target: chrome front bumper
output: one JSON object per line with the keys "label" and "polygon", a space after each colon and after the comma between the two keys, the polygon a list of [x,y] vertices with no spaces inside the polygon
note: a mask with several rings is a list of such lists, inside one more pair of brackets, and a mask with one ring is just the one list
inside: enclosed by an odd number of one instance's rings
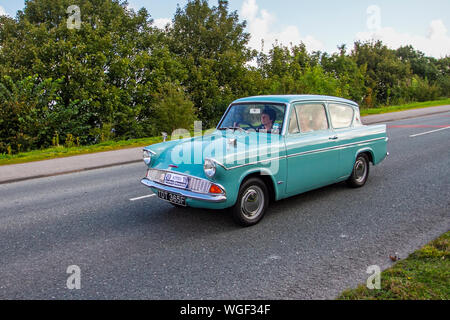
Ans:
{"label": "chrome front bumper", "polygon": [[209,194],[203,194],[197,193],[187,190],[180,189],[164,185],[145,178],[141,180],[141,183],[150,188],[154,188],[155,189],[172,193],[181,195],[189,199],[213,203],[219,203],[224,202],[228,199],[225,194],[219,194],[215,195]]}

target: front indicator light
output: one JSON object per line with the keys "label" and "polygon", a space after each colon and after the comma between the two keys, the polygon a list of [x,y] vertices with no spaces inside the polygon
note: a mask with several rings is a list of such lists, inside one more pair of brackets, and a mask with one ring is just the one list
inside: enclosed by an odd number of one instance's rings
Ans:
{"label": "front indicator light", "polygon": [[214,184],[212,184],[209,190],[209,193],[214,194],[222,194],[223,192],[223,190],[218,186]]}

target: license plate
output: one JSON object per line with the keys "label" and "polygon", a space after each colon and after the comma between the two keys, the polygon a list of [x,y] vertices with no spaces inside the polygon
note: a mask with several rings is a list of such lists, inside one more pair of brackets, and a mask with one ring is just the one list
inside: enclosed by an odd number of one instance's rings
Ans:
{"label": "license plate", "polygon": [[186,189],[188,185],[188,177],[176,174],[170,173],[166,173],[165,178],[165,184],[179,188],[183,188]]}
{"label": "license plate", "polygon": [[181,195],[168,192],[164,191],[158,191],[158,194],[157,194],[160,199],[170,202],[174,204],[182,206],[186,206],[186,197],[185,197]]}

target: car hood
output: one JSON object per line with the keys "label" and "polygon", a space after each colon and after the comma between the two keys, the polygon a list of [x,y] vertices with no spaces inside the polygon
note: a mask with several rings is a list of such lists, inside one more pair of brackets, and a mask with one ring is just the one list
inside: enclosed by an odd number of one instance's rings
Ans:
{"label": "car hood", "polygon": [[284,151],[284,141],[282,136],[263,133],[252,132],[248,133],[236,131],[229,130],[225,131],[216,131],[211,134],[203,136],[166,142],[150,146],[146,148],[155,154],[151,164],[152,167],[163,170],[171,170],[193,175],[204,175],[203,170],[204,160],[208,158],[214,160],[222,167],[227,168],[253,163],[264,160],[276,158]]}

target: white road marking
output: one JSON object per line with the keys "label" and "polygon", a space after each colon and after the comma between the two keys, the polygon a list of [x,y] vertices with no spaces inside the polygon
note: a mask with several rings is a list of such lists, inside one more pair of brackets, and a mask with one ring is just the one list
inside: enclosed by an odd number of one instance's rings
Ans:
{"label": "white road marking", "polygon": [[130,201],[135,201],[144,199],[156,196],[156,194],[150,194],[152,195],[148,195],[140,197],[130,199]]}
{"label": "white road marking", "polygon": [[422,133],[409,136],[411,137],[411,138],[420,136],[436,132],[448,129],[450,129],[450,125],[449,127],[447,127],[435,130]]}

